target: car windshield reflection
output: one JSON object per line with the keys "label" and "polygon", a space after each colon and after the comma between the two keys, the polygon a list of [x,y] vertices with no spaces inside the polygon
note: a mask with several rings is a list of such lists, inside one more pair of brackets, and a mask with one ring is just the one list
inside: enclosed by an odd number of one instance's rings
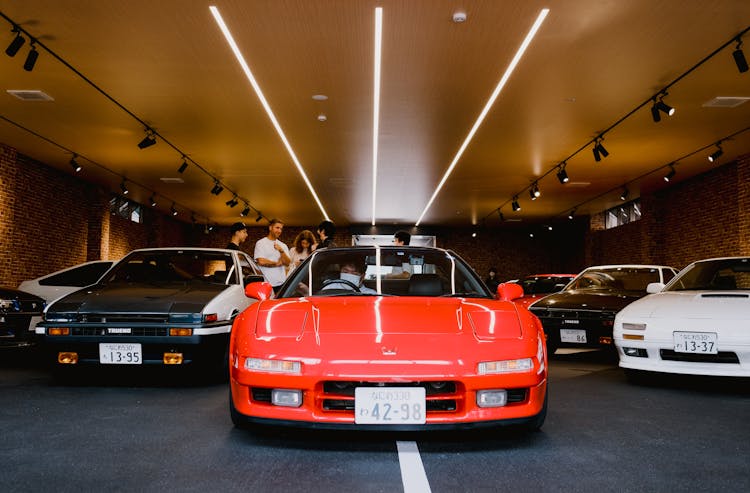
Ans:
{"label": "car windshield reflection", "polygon": [[144,283],[151,284],[181,282],[204,282],[224,284],[236,283],[232,258],[229,253],[221,252],[189,251],[176,250],[165,252],[133,252],[114,267],[104,279],[105,283]]}

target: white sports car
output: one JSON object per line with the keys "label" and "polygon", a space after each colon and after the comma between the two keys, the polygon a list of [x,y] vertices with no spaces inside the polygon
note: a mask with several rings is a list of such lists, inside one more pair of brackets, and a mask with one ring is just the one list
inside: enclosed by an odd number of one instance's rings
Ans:
{"label": "white sports car", "polygon": [[652,294],[632,303],[617,314],[614,327],[614,340],[620,359],[620,365],[630,377],[638,378],[645,372],[659,372],[698,375],[750,377],[750,256],[700,260],[689,265],[665,286],[655,283],[649,285],[648,290]]}

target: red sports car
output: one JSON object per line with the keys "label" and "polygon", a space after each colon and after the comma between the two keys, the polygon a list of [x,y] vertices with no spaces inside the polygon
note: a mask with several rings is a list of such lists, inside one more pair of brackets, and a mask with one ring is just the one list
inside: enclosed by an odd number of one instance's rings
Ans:
{"label": "red sports car", "polygon": [[[234,425],[269,424],[318,428],[404,430],[467,428],[512,424],[537,429],[544,423],[547,407],[547,357],[542,326],[537,318],[511,301],[523,295],[519,284],[501,284],[496,293],[490,293],[471,267],[450,250],[421,247],[370,246],[318,250],[290,275],[275,297],[268,283],[253,283],[246,287],[246,294],[259,300],[235,318],[230,343],[230,411]],[[408,263],[409,278],[391,276],[391,272],[402,272]]]}

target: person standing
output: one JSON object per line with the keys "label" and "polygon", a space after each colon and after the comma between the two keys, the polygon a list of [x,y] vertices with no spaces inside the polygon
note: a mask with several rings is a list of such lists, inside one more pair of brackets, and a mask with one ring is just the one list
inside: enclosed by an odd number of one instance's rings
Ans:
{"label": "person standing", "polygon": [[497,277],[497,271],[495,267],[491,267],[488,272],[488,276],[485,280],[485,284],[486,284],[493,294],[497,292],[497,288],[500,283],[499,279]]}
{"label": "person standing", "polygon": [[240,250],[240,244],[246,240],[248,236],[247,228],[245,224],[241,222],[236,222],[230,227],[231,237],[230,241],[225,248],[233,250]]}
{"label": "person standing", "polygon": [[[402,262],[401,267],[393,267],[392,272],[385,275],[386,278],[396,279],[400,278],[407,279],[412,275],[412,268],[409,262]],[[408,246],[410,243],[410,239],[411,235],[407,231],[401,230],[394,234],[393,242],[395,246]]]}
{"label": "person standing", "polygon": [[410,243],[410,239],[411,235],[407,231],[401,230],[394,233],[394,244],[397,246],[408,246]]}
{"label": "person standing", "polygon": [[289,271],[294,269],[314,251],[316,243],[315,242],[315,238],[313,234],[310,230],[302,230],[297,236],[294,241],[292,248],[290,248],[290,257],[291,261],[289,267]]}
{"label": "person standing", "polygon": [[336,246],[333,240],[333,236],[335,233],[336,228],[333,222],[327,220],[320,223],[317,229],[317,233],[320,238],[320,241],[314,249],[319,249],[332,247]]}
{"label": "person standing", "polygon": [[276,292],[286,277],[286,267],[290,265],[291,261],[288,248],[279,238],[283,230],[283,222],[278,219],[272,219],[268,227],[268,235],[256,242],[254,252],[254,258],[264,275],[266,279],[273,287]]}

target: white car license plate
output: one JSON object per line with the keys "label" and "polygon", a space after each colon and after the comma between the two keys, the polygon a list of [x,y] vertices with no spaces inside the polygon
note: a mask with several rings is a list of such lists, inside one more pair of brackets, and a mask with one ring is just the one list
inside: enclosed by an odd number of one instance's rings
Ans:
{"label": "white car license plate", "polygon": [[426,406],[425,389],[421,387],[356,387],[355,392],[355,424],[379,424],[383,425],[414,424],[424,424],[426,420]]}
{"label": "white car license plate", "polygon": [[99,348],[100,364],[142,364],[142,352],[140,343],[100,343]]}
{"label": "white car license plate", "polygon": [[718,354],[717,341],[717,334],[705,332],[673,332],[674,351],[682,353],[714,354]]}
{"label": "white car license plate", "polygon": [[585,330],[577,329],[560,329],[560,338],[561,342],[576,343],[587,343],[586,332]]}

